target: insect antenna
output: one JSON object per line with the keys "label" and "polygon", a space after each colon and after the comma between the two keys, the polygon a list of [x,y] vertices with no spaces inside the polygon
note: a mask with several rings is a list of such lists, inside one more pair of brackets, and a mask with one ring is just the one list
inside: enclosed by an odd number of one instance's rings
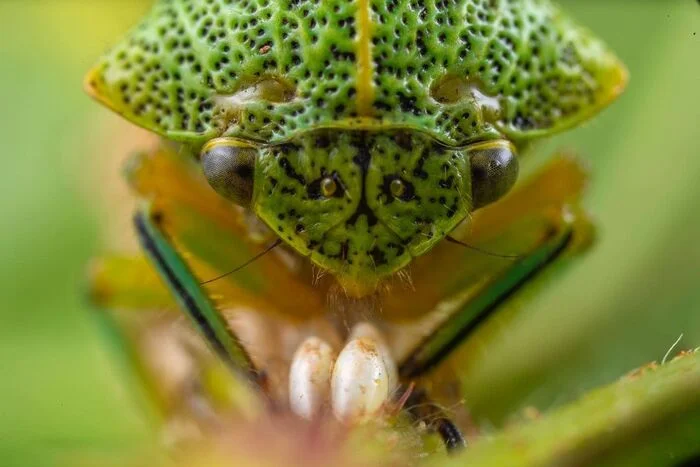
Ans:
{"label": "insect antenna", "polygon": [[204,285],[218,280],[239,271],[265,255],[281,244],[282,240],[278,238],[278,239],[268,246],[262,251],[252,257],[241,265],[227,272],[208,280],[201,282],[200,285]]}
{"label": "insect antenna", "polygon": [[493,252],[468,244],[448,235],[445,237],[447,241],[459,245],[463,247],[486,255],[505,259],[516,260],[521,258],[521,255],[511,254],[501,254]]}

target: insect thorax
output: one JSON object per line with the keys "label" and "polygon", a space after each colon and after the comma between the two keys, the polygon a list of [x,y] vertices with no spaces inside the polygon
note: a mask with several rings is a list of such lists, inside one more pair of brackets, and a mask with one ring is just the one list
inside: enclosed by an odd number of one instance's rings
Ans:
{"label": "insect thorax", "polygon": [[[618,62],[596,41],[547,1],[465,0],[454,1],[370,0],[220,0],[189,2],[183,0],[158,2],[150,16],[105,58],[88,78],[88,86],[101,100],[135,122],[171,138],[200,143],[224,134],[269,142],[283,141],[297,132],[359,118],[409,127],[430,133],[443,142],[456,145],[498,135],[514,139],[555,131],[580,121],[612,98],[624,76]],[[279,83],[269,87],[261,82]]]}

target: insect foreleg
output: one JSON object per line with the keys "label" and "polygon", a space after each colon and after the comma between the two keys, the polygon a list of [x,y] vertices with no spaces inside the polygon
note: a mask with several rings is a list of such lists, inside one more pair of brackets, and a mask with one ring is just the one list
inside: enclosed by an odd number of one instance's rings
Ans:
{"label": "insect foreleg", "polygon": [[414,349],[399,366],[399,373],[402,380],[407,381],[420,377],[444,359],[482,322],[508,298],[538,273],[559,257],[566,249],[574,234],[573,224],[562,218],[562,223],[553,227],[551,234],[530,252],[516,261],[505,271],[482,284],[466,304],[449,317],[421,342]]}
{"label": "insect foreleg", "polygon": [[454,452],[466,447],[467,443],[461,431],[456,425],[438,405],[431,402],[424,390],[418,389],[413,389],[404,404],[411,415],[418,420],[425,421],[429,428],[440,436],[448,452]]}
{"label": "insect foreleg", "polygon": [[137,212],[134,221],[138,236],[144,250],[182,309],[190,318],[197,329],[211,348],[232,370],[253,382],[257,381],[257,373],[247,353],[237,338],[201,287],[200,282],[194,275],[168,238],[160,226],[158,216],[147,206]]}

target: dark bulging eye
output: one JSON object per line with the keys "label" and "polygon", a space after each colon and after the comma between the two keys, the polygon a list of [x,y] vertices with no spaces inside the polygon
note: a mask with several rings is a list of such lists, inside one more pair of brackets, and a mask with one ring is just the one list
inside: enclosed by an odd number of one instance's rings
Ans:
{"label": "dark bulging eye", "polygon": [[473,210],[494,202],[504,196],[514,185],[518,176],[519,166],[514,147],[509,142],[501,140],[476,144],[468,148],[471,168],[472,198]]}
{"label": "dark bulging eye", "polygon": [[201,155],[201,163],[204,174],[208,182],[215,191],[227,199],[242,206],[248,206],[252,200],[253,190],[256,150],[251,147],[244,146],[238,141],[223,140],[221,141],[213,141],[206,145]]}

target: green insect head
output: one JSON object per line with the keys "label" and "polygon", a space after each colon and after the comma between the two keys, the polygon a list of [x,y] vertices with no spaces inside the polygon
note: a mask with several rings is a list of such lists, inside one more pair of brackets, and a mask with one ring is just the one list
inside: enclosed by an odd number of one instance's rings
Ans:
{"label": "green insect head", "polygon": [[248,142],[226,138],[215,140],[206,145],[202,153],[202,165],[208,181],[219,193],[237,203],[249,207],[288,244],[321,268],[332,272],[349,294],[362,295],[375,289],[380,280],[395,273],[441,240],[476,207],[495,201],[508,191],[517,178],[518,166],[512,145],[504,141],[481,143],[458,149],[445,147],[426,135],[399,130],[382,132],[318,130],[285,144],[253,146]]}
{"label": "green insect head", "polygon": [[130,120],[165,137],[193,147],[201,156],[202,169],[213,188],[225,198],[249,208],[289,246],[335,276],[350,295],[370,294],[379,283],[431,249],[473,211],[502,197],[516,181],[518,168],[517,148],[529,141],[567,129],[593,116],[620,94],[627,81],[626,69],[604,44],[546,0],[464,0],[453,2],[395,0],[199,0],[160,0],[143,23],[101,60],[87,77],[87,88],[93,96]]}

